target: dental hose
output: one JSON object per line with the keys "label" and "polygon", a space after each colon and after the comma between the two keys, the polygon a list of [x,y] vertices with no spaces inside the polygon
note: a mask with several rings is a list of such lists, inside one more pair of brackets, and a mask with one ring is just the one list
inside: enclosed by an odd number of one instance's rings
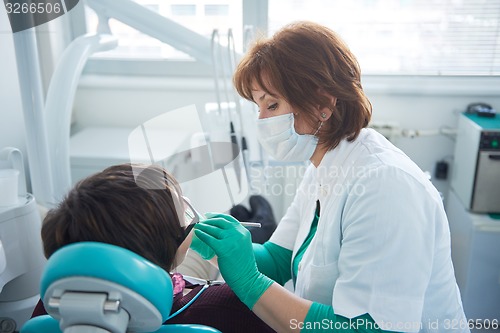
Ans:
{"label": "dental hose", "polygon": [[168,320],[176,316],[186,309],[187,308],[202,294],[202,292],[206,290],[211,284],[205,284],[197,294],[186,304],[181,308],[174,313],[169,316],[166,320]]}

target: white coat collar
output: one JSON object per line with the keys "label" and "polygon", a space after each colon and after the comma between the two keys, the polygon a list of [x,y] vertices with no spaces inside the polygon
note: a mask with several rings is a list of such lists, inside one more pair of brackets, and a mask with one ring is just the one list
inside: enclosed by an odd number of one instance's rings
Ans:
{"label": "white coat collar", "polygon": [[326,153],[318,166],[316,167],[312,164],[312,175],[315,182],[320,185],[336,182],[340,179],[344,179],[351,170],[350,169],[352,165],[347,160],[353,157],[351,155],[357,146],[363,143],[370,134],[372,130],[370,129],[363,128],[358,136],[355,140],[350,142],[346,139],[343,139],[338,146]]}

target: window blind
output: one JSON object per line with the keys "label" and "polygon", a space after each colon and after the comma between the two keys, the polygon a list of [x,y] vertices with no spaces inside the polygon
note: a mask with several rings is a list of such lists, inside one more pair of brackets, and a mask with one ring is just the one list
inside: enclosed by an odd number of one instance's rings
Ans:
{"label": "window blind", "polygon": [[269,25],[271,34],[285,24],[295,20],[311,20],[326,25],[339,33],[348,44],[358,59],[364,74],[447,75],[470,75],[491,76],[500,75],[500,0],[352,0],[348,1],[334,0],[269,0]]}

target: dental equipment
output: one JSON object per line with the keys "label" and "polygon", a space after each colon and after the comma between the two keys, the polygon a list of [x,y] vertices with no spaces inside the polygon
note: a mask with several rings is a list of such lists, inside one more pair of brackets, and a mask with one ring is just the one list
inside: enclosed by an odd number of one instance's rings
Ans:
{"label": "dental equipment", "polygon": [[254,222],[250,222],[240,221],[240,224],[245,227],[252,227],[261,228],[261,223]]}
{"label": "dental equipment", "polygon": [[41,223],[41,218],[34,196],[27,193],[23,158],[21,152],[17,148],[8,147],[0,150],[0,170],[6,170],[17,171],[18,175],[16,186],[10,189],[4,187],[5,181],[0,187],[4,191],[1,195],[6,195],[5,191],[10,191],[15,200],[11,203],[1,202],[0,207],[0,332],[10,333],[18,330],[29,318],[39,298],[39,283],[46,261],[43,252],[40,235]]}
{"label": "dental equipment", "polygon": [[34,27],[13,33],[27,138],[27,148],[33,194],[42,205],[49,207],[54,206],[71,186],[69,147],[70,122],[74,97],[83,68],[87,60],[93,53],[113,49],[117,44],[117,39],[112,36],[107,22],[109,18],[114,18],[135,29],[172,46],[207,64],[211,64],[210,49],[210,40],[157,13],[129,0],[89,0],[85,3],[96,12],[99,18],[98,35],[86,35],[76,38],[65,50],[53,74],[45,102],[44,99],[40,73],[39,57]]}
{"label": "dental equipment", "polygon": [[210,50],[210,40],[202,35],[198,34],[175,22],[135,2],[128,0],[87,0],[88,6],[94,10],[99,15],[99,21],[106,20],[110,18],[114,18],[131,27],[178,49],[207,64],[211,64],[211,58],[208,51]]}
{"label": "dental equipment", "polygon": [[[201,213],[192,205],[191,204],[189,199],[185,197],[183,197],[185,201],[189,204],[189,208],[193,211],[194,215],[195,213],[198,217],[198,222],[202,220],[203,220],[207,219],[205,215]],[[259,228],[261,227],[261,223],[254,222],[240,221],[239,221],[242,226],[247,227],[254,227]]]}
{"label": "dental equipment", "polygon": [[[233,86],[233,89],[231,89],[236,108],[237,114],[239,116],[241,136],[241,147],[244,169],[246,176],[248,182],[253,193],[255,192],[252,185],[249,168],[249,154],[243,123],[244,125],[241,106],[241,98],[237,94]],[[228,37],[228,43],[227,47],[228,51],[228,55],[229,73],[233,73],[236,67],[237,57],[236,49],[235,45],[234,36],[232,30],[233,29],[229,29],[227,39]]]}
{"label": "dental equipment", "polygon": [[[236,174],[239,190],[241,193],[241,168],[238,160],[236,160],[239,154],[240,148],[239,150],[238,140],[235,132],[230,103],[226,79],[228,78],[224,64],[224,57],[220,43],[220,39],[218,29],[213,29],[211,44],[212,52],[211,51],[214,74],[214,82],[216,90],[216,98],[217,100],[219,113],[222,113],[222,108],[219,80],[219,75],[222,75],[222,82],[223,90],[227,104],[227,108],[230,132],[229,133],[232,145],[232,156],[234,161],[234,169]],[[231,190],[230,190],[225,171],[224,172],[224,176],[228,189],[231,199],[233,207],[235,204]],[[229,62],[231,53],[230,45],[228,45],[227,50],[228,50]]]}
{"label": "dental equipment", "polygon": [[184,280],[185,280],[190,283],[194,284],[207,285],[218,285],[226,283],[224,282],[226,281],[218,280],[207,280],[191,276],[183,275]]}

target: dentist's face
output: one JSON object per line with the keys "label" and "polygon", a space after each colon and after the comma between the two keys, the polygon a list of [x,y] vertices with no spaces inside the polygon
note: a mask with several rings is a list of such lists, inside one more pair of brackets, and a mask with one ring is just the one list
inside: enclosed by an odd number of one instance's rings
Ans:
{"label": "dentist's face", "polygon": [[252,90],[252,95],[254,102],[258,105],[259,109],[259,119],[263,119],[284,114],[293,113],[292,107],[282,98],[276,95],[272,95],[268,93],[260,88],[255,87]]}
{"label": "dentist's face", "polygon": [[295,110],[284,98],[276,94],[271,94],[265,91],[255,83],[252,88],[252,97],[259,109],[259,119],[263,119],[276,116],[292,113],[294,114],[294,123],[295,131],[299,134],[312,134],[315,130],[305,122],[302,115],[301,115],[299,110]]}

